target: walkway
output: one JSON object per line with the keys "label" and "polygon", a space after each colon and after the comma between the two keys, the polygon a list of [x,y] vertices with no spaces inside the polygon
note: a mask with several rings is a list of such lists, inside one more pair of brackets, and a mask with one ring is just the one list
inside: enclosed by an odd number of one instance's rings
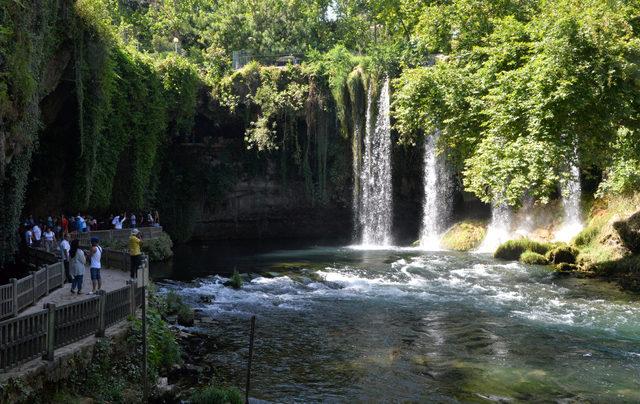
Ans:
{"label": "walkway", "polygon": [[[20,317],[34,313],[42,309],[45,304],[50,303],[54,303],[57,305],[81,301],[92,297],[93,295],[88,294],[92,289],[89,270],[87,267],[83,280],[83,295],[72,294],[70,291],[70,283],[65,284],[60,288],[43,297],[34,305],[26,309],[16,317]],[[108,292],[124,287],[130,278],[128,272],[116,269],[103,268],[101,271],[102,281],[102,289]]]}

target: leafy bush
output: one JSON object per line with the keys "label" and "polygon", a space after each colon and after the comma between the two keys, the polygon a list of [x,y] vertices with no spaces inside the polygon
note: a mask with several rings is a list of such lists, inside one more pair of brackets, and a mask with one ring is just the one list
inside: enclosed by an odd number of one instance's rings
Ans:
{"label": "leafy bush", "polygon": [[446,231],[446,232],[441,239],[441,245],[448,249],[459,251],[469,251],[479,246],[486,234],[486,223],[481,221],[471,220],[467,220],[456,224]]}
{"label": "leafy bush", "polygon": [[547,265],[548,261],[544,255],[531,251],[526,251],[520,255],[519,261],[525,264],[534,265]]}
{"label": "leafy bush", "polygon": [[209,386],[196,391],[191,397],[191,402],[194,404],[242,404],[244,400],[241,393],[235,388],[224,388]]}
{"label": "leafy bush", "polygon": [[553,244],[539,242],[525,238],[520,238],[522,239],[510,240],[500,245],[496,250],[494,254],[495,258],[507,260],[518,260],[525,251],[529,251],[540,254],[546,254],[548,250],[552,248]]}
{"label": "leafy bush", "polygon": [[237,270],[234,270],[234,272],[229,282],[229,286],[233,287],[235,289],[241,289],[243,284],[243,280]]}
{"label": "leafy bush", "polygon": [[183,304],[178,310],[177,315],[177,319],[179,325],[190,327],[188,326],[193,326],[195,317],[193,309],[187,305]]}
{"label": "leafy bush", "polygon": [[172,252],[173,243],[169,235],[163,232],[160,236],[154,239],[144,240],[142,247],[142,251],[149,256],[149,261],[163,261],[173,256],[173,250]]}
{"label": "leafy bush", "polygon": [[579,252],[578,250],[572,247],[566,245],[562,245],[554,248],[550,250],[546,253],[546,258],[550,263],[555,264],[559,264],[563,263],[574,264],[576,263],[576,258]]}

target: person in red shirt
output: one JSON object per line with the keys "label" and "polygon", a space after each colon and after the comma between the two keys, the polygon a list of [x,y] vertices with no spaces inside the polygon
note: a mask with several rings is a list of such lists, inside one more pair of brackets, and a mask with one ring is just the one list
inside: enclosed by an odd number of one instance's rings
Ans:
{"label": "person in red shirt", "polygon": [[63,234],[68,234],[69,230],[69,224],[68,220],[64,214],[61,217],[61,224],[63,232]]}

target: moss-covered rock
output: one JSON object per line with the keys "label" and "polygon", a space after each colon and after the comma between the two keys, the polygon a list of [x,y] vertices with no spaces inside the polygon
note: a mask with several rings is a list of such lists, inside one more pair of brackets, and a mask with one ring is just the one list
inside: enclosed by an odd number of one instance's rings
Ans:
{"label": "moss-covered rock", "polygon": [[574,264],[568,263],[563,263],[565,262],[555,265],[555,269],[558,271],[563,272],[570,272],[578,270],[578,266]]}
{"label": "moss-covered rock", "polygon": [[640,211],[638,211],[625,220],[617,221],[613,223],[613,227],[618,234],[624,245],[631,253],[636,254],[640,253]]}
{"label": "moss-covered rock", "polygon": [[519,261],[525,264],[534,265],[548,265],[548,260],[544,255],[531,251],[526,251],[520,255]]}
{"label": "moss-covered rock", "polygon": [[525,238],[510,240],[500,245],[496,250],[494,254],[495,258],[506,260],[518,260],[525,251],[528,251],[543,255],[547,253],[553,246],[552,244],[539,242]]}
{"label": "moss-covered rock", "polygon": [[546,253],[546,258],[550,263],[555,264],[567,263],[568,264],[576,264],[576,258],[579,252],[577,249],[567,245],[561,245],[553,248]]}
{"label": "moss-covered rock", "polygon": [[447,230],[441,239],[441,245],[445,248],[457,251],[468,251],[478,247],[486,235],[486,222],[474,220],[469,220],[457,223]]}

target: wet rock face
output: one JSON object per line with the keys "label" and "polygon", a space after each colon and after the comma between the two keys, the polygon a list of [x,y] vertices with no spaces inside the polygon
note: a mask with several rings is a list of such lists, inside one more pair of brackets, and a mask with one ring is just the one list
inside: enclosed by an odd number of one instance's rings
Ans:
{"label": "wet rock face", "polygon": [[640,211],[638,211],[625,220],[617,221],[613,223],[613,227],[618,234],[624,245],[632,254],[636,254],[640,253]]}

